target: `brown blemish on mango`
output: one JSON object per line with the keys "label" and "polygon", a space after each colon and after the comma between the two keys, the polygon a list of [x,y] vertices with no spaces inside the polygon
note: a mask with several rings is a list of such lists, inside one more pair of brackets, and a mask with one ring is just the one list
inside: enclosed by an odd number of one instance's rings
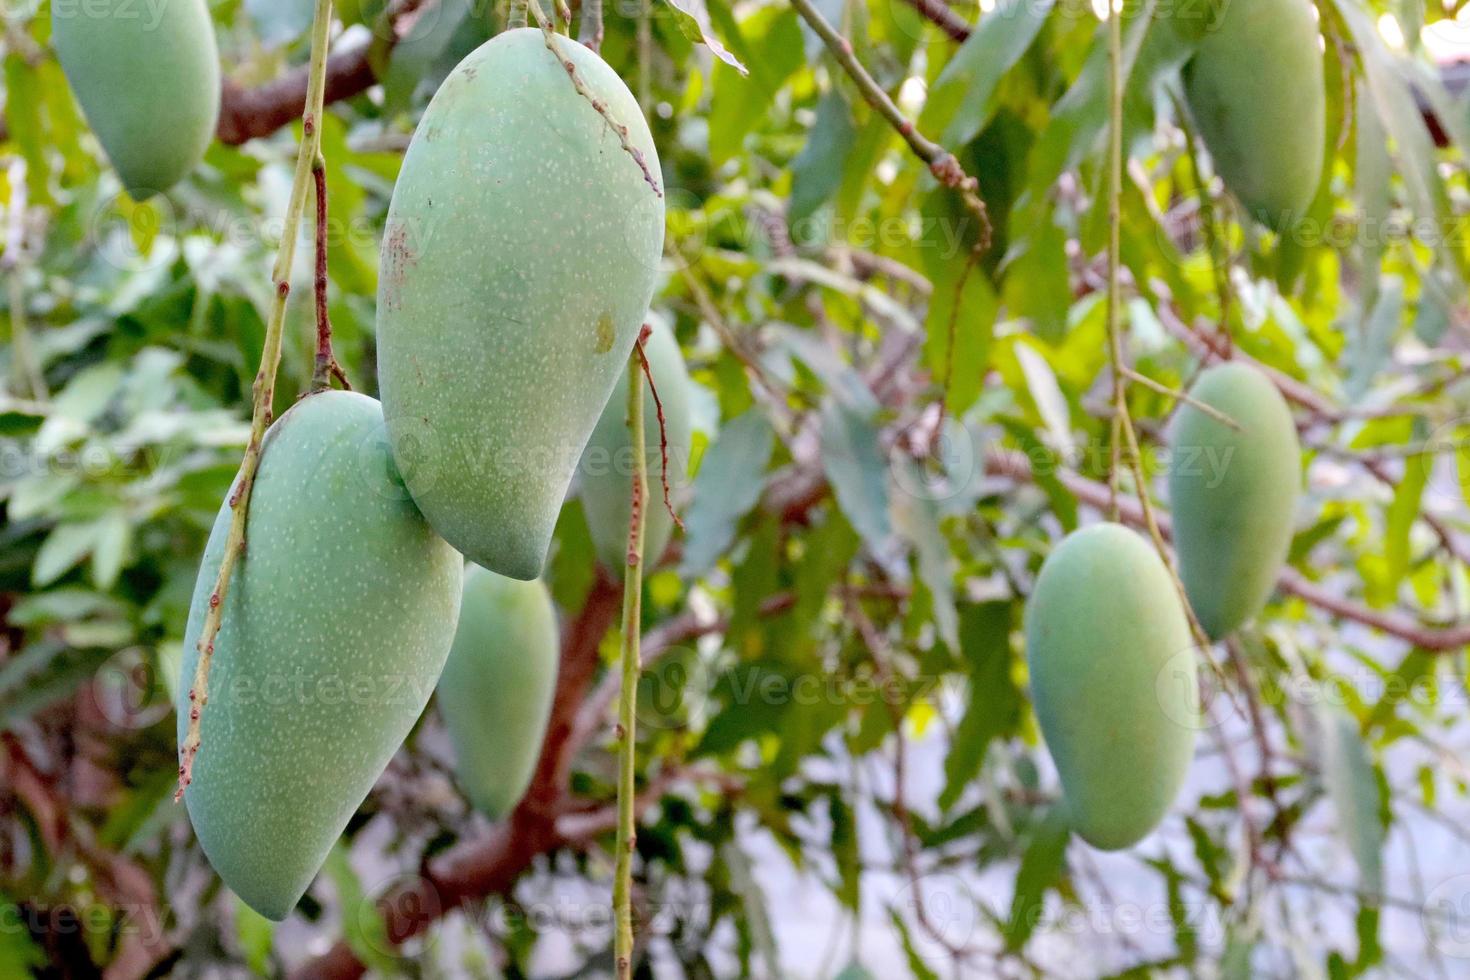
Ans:
{"label": "brown blemish on mango", "polygon": [[616,331],[610,314],[604,311],[599,317],[596,327],[596,339],[595,352],[599,354],[609,353],[614,345]]}

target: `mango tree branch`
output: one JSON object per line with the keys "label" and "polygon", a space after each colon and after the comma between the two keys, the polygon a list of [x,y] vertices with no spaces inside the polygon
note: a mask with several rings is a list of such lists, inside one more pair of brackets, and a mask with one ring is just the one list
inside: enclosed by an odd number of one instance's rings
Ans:
{"label": "mango tree branch", "polygon": [[990,245],[991,229],[987,210],[979,195],[978,181],[966,173],[955,156],[920,133],[856,57],[851,42],[837,31],[816,8],[811,0],[792,0],[792,6],[822,40],[836,61],[853,81],[869,105],[888,121],[905,141],[916,156],[926,164],[939,182],[960,194],[966,207],[979,223],[979,236],[976,250],[982,252]]}
{"label": "mango tree branch", "polygon": [[228,587],[245,547],[246,520],[254,479],[260,463],[264,435],[271,421],[277,370],[280,361],[286,306],[290,290],[289,276],[295,254],[296,242],[315,163],[320,153],[320,116],[323,109],[326,58],[331,24],[331,0],[317,0],[311,42],[310,83],[293,184],[272,276],[275,289],[267,322],[260,366],[253,385],[252,424],[246,451],[228,499],[232,514],[221,562],[198,642],[199,660],[189,693],[189,716],[186,737],[180,748],[179,786],[174,799],[179,801],[191,781],[194,762],[201,747],[201,718],[208,701],[208,679]]}

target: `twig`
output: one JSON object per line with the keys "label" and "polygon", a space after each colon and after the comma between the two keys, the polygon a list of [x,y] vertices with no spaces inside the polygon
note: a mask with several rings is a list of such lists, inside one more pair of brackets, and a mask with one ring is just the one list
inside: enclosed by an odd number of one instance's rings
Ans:
{"label": "twig", "polygon": [[562,66],[577,92],[592,106],[618,138],[622,148],[635,162],[641,170],[644,180],[658,197],[663,198],[663,191],[651,170],[645,155],[632,143],[629,126],[614,119],[608,106],[594,95],[585,83],[571,58],[562,52],[557,35],[536,0],[527,0],[526,7],[543,32],[547,47]]}
{"label": "twig", "polygon": [[983,253],[990,245],[991,227],[986,206],[979,196],[978,181],[966,173],[955,156],[920,133],[914,123],[909,120],[856,57],[851,42],[837,31],[816,8],[811,0],[792,0],[793,7],[822,40],[837,62],[854,82],[866,101],[890,123],[941,184],[959,193],[967,209],[977,218],[980,227],[976,250]]}
{"label": "twig", "polygon": [[315,278],[314,287],[317,339],[314,369],[310,390],[314,393],[328,389],[332,377],[336,378],[350,391],[351,387],[333,352],[332,333],[327,301],[328,276],[328,200],[324,158],[319,151],[312,167],[315,190],[316,217],[315,234]]}
{"label": "twig", "polygon": [[968,39],[971,33],[971,27],[967,22],[952,11],[943,0],[906,0],[909,4],[924,17],[936,26],[953,41],[962,43]]}
{"label": "twig", "polygon": [[1192,407],[1200,411],[1237,432],[1243,431],[1242,426],[1232,418],[1218,409],[1190,396],[1187,392],[1175,389],[1124,365],[1120,370],[1126,378],[1165,396]]}
{"label": "twig", "polygon": [[667,423],[661,400],[641,338],[636,347],[636,352],[643,375],[647,382],[654,401],[659,428],[661,464],[661,481],[664,505],[674,523],[681,531],[685,528],[672,503],[669,476],[669,460],[667,430]]}
{"label": "twig", "polygon": [[201,715],[208,702],[208,678],[223,614],[224,601],[234,570],[244,551],[246,522],[254,479],[259,466],[264,434],[271,421],[277,370],[279,364],[287,300],[290,292],[289,277],[295,253],[296,238],[320,145],[320,127],[332,6],[331,0],[317,0],[312,34],[307,105],[293,183],[273,272],[274,294],[267,322],[260,366],[253,385],[252,424],[246,451],[228,499],[232,514],[221,562],[197,645],[199,659],[189,693],[190,711],[186,736],[180,750],[179,787],[174,797],[177,803],[192,780],[193,764],[201,747]]}
{"label": "twig", "polygon": [[643,385],[637,383],[643,344],[650,330],[645,324],[629,366],[628,422],[634,461],[627,561],[623,598],[622,683],[619,708],[618,819],[614,900],[616,922],[615,957],[618,980],[631,980],[634,948],[631,901],[632,879],[632,857],[636,844],[635,812],[636,798],[636,715],[637,683],[640,670],[641,609],[644,535],[643,507],[647,492],[643,398]]}
{"label": "twig", "polygon": [[[1470,643],[1470,622],[1427,626],[1400,613],[1372,610],[1361,604],[1335,594],[1307,579],[1293,567],[1286,567],[1278,574],[1277,587],[1309,604],[1339,617],[1380,631],[1413,646],[1435,653],[1462,652]],[[1109,492],[1107,486],[1069,470],[1059,469],[1054,475],[1079,502],[1103,512],[1109,508]],[[992,452],[986,455],[986,470],[993,475],[1029,482],[1035,478],[1023,453]],[[1119,520],[1137,527],[1144,526],[1146,520],[1141,505],[1134,501],[1121,501]],[[1166,540],[1172,536],[1172,526],[1167,514],[1154,510],[1153,515],[1159,534]]]}

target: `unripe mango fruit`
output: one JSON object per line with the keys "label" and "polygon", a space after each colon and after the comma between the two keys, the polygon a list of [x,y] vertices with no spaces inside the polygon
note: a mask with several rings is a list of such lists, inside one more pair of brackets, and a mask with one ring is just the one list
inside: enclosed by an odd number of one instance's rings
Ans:
{"label": "unripe mango fruit", "polygon": [[[325,392],[302,399],[269,429],[249,506],[245,551],[225,596],[202,718],[202,739],[185,799],[195,832],[211,863],[229,888],[260,914],[279,921],[294,908],[348,822],[426,705],[449,652],[460,604],[464,562],[418,514],[390,460],[379,403],[357,393]],[[210,602],[232,512],[227,500],[219,513],[204,554],[187,625],[178,701],[178,738],[185,739],[199,636]]]}
{"label": "unripe mango fruit", "polygon": [[1071,825],[1086,841],[1103,850],[1122,849],[1139,841],[1157,826],[1176,796],[1191,761],[1197,717],[1197,679],[1189,625],[1170,574],[1152,547],[1141,536],[1117,524],[1103,523],[1069,534],[1044,562],[1026,609],[1025,633],[1034,707],[1048,748],[1059,772]]}
{"label": "unripe mango fruit", "polygon": [[1271,593],[1292,541],[1295,510],[1301,484],[1301,451],[1291,413],[1275,385],[1254,367],[1232,361],[1206,370],[1192,387],[1191,398],[1218,411],[1239,426],[1235,429],[1191,404],[1181,406],[1170,439],[1169,493],[1181,579],[1199,622],[1211,639],[1221,639],[1258,613]]}
{"label": "unripe mango fruit", "polygon": [[551,596],[542,581],[520,582],[471,564],[466,575],[460,621],[438,690],[438,704],[455,748],[457,778],[473,806],[496,820],[508,814],[523,797],[535,770],[551,710],[559,662],[558,628]]}
{"label": "unripe mango fruit", "polygon": [[[579,464],[581,496],[598,559],[618,577],[627,566],[628,532],[630,520],[634,456],[627,414],[628,372],[624,370],[595,428]],[[679,487],[687,476],[692,437],[689,416],[689,375],[675,336],[661,321],[655,321],[644,351],[664,413],[668,468],[667,477],[671,490]],[[648,494],[643,512],[645,538],[643,552],[646,564],[652,566],[666,550],[673,528],[673,519],[663,498],[663,454],[660,443],[660,428],[654,392],[644,378],[644,423]]]}
{"label": "unripe mango fruit", "polygon": [[539,29],[504,31],[465,58],[434,95],[407,152],[387,216],[378,299],[379,377],[396,458],[423,513],[440,534],[477,564],[517,579],[534,579],[543,568],[554,525],[579,457],[632,350],[648,308],[662,251],[664,212],[657,152],[636,101],[612,69],[586,47],[561,36],[554,41],[590,93],[623,128],[661,190],[656,192],[608,122],[576,88]]}
{"label": "unripe mango fruit", "polygon": [[1326,122],[1326,102],[1321,43],[1313,7],[1308,0],[1224,0],[1214,11],[1219,20],[1208,28],[1184,71],[1186,98],[1198,130],[1224,183],[1257,220],[1278,231],[1285,231],[1301,219],[1314,198],[1323,170]]}
{"label": "unripe mango fruit", "polygon": [[139,201],[170,188],[198,164],[214,135],[220,108],[221,84],[216,40],[209,10],[204,0],[170,0],[157,4],[120,0],[52,0],[53,41],[60,63],[86,118],[130,195]]}

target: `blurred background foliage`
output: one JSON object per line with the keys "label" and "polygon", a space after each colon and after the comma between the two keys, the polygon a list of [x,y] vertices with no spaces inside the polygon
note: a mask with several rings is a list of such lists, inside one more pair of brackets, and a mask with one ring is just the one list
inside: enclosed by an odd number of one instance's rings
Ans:
{"label": "blurred background foliage", "polygon": [[[1288,589],[1237,640],[1208,652],[1209,722],[1186,796],[1161,832],[1131,854],[1102,856],[1066,839],[1029,702],[1018,627],[1029,583],[1054,540],[1098,512],[1079,478],[1107,479],[1110,377],[1104,341],[1106,26],[1080,0],[985,0],[980,8],[929,0],[825,0],[819,5],[906,113],[978,178],[994,241],[961,283],[979,224],[907,149],[784,2],[679,0],[678,7],[610,2],[603,55],[644,99],[662,158],[669,203],[666,272],[653,311],[675,326],[696,383],[694,478],[676,482],[689,526],[646,586],[652,651],[640,716],[641,778],[651,794],[638,842],[645,975],[694,976],[1276,975],[1462,974],[1469,881],[1465,643],[1450,630],[1470,614],[1470,384],[1466,380],[1470,107],[1448,65],[1470,34],[1451,10],[1413,0],[1321,0],[1330,165],[1306,223],[1285,239],[1250,224],[1225,194],[1177,108],[1195,2],[1131,0],[1125,6],[1126,125],[1122,236],[1129,358],[1136,370],[1177,389],[1224,332],[1289,390],[1304,439],[1306,486]],[[175,728],[169,696],[201,546],[241,455],[299,122],[240,145],[215,144],[189,181],[141,206],[121,195],[59,74],[45,1],[5,5],[4,273],[10,288],[0,418],[0,740],[0,976],[339,974],[309,960],[336,942],[379,976],[592,975],[608,966],[611,824],[549,842],[526,871],[394,945],[371,906],[383,889],[494,829],[465,807],[433,707],[350,826],[339,852],[293,918],[273,928],[221,890],[174,803]],[[331,204],[330,299],[338,356],[357,389],[374,392],[374,299],[381,225],[404,146],[438,81],[503,23],[504,11],[488,1],[346,2],[333,50],[364,52],[380,84],[331,105],[322,130]],[[212,5],[229,84],[248,91],[301,69],[312,6],[301,0],[230,0]],[[601,588],[578,503],[564,511],[549,578],[568,627]],[[602,812],[612,797],[611,723],[598,714],[571,768],[572,814]],[[310,247],[300,249],[277,412],[304,391],[311,370]],[[1135,384],[1131,405],[1155,448],[1172,400]],[[750,69],[746,77],[689,38],[692,16]],[[604,666],[617,644],[598,633]]]}

